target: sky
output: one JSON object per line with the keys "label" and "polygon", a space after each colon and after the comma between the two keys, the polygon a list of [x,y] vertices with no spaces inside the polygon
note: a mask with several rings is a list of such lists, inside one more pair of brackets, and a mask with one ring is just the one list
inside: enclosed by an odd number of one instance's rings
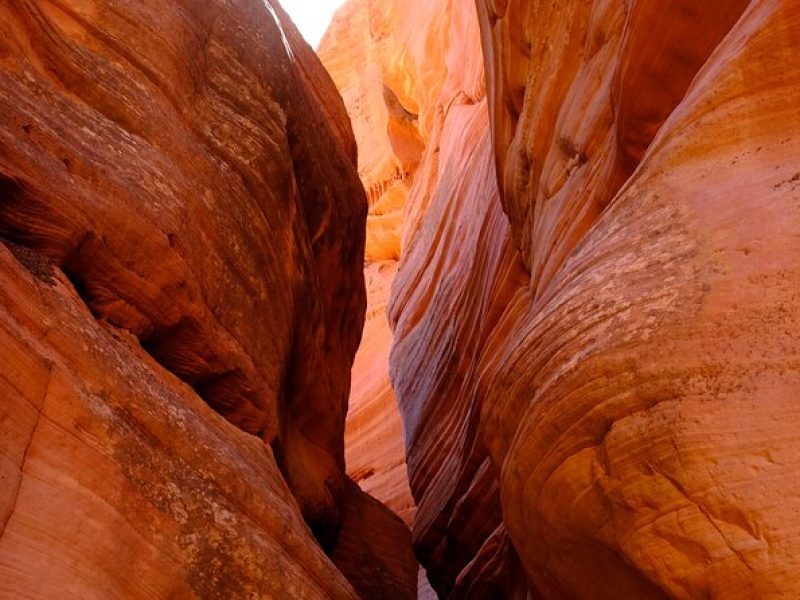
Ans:
{"label": "sky", "polygon": [[279,0],[284,9],[290,16],[302,34],[312,47],[316,49],[336,10],[343,4],[345,0]]}

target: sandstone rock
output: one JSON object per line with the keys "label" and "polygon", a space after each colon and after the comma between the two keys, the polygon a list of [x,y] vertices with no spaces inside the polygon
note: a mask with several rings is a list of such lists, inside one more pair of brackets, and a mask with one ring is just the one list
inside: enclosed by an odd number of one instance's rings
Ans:
{"label": "sandstone rock", "polygon": [[[406,273],[401,273],[395,287],[415,294],[407,311],[422,314],[437,298],[454,311],[465,309],[473,297],[453,298],[466,290],[457,282],[437,296],[435,289],[441,283],[434,274],[448,258],[427,256],[419,229],[425,229],[425,243],[438,236],[422,225],[429,202],[437,202],[437,210],[457,213],[462,202],[479,213],[495,201],[494,225],[503,223],[494,182],[477,17],[472,2],[415,2],[351,0],[340,10],[319,48],[321,57],[343,95],[359,145],[359,171],[366,188],[371,191],[367,233],[367,284],[369,305],[364,339],[355,363],[346,436],[348,473],[367,491],[409,520],[414,514],[407,487],[401,429],[385,366],[391,339],[384,312],[396,265],[386,259],[399,255],[402,244]],[[466,448],[474,442],[475,421],[449,432],[444,415],[417,418],[418,411],[431,409],[461,415],[470,401],[455,403],[432,382],[440,363],[441,328],[432,328],[409,337],[401,352],[408,378],[395,384],[405,423],[405,438],[411,453],[409,466],[415,498],[422,504],[413,533],[418,554],[431,569],[431,575],[438,590],[452,588],[461,570],[469,564],[501,521],[498,495],[485,450],[476,450],[478,464],[453,472],[446,447],[463,437]],[[421,283],[412,274],[424,264],[430,264],[431,276]],[[480,483],[465,493],[482,459],[485,463]],[[445,515],[467,495],[450,524]],[[470,235],[478,235],[481,226],[465,224],[466,218],[457,225],[470,227]],[[398,329],[402,338],[413,325],[403,320]],[[443,379],[460,376],[457,363]],[[498,553],[498,562],[505,567],[508,554]],[[482,148],[474,158],[471,144]],[[428,580],[421,574],[421,590]],[[424,445],[415,441],[427,435]],[[478,168],[472,177],[469,168]]]}
{"label": "sandstone rock", "polygon": [[[391,371],[407,429],[409,472],[419,511],[414,529],[418,550],[438,590],[459,597],[497,592],[490,580],[506,582],[505,595],[541,593],[545,597],[789,597],[800,589],[792,564],[800,452],[792,432],[798,425],[791,399],[800,387],[795,365],[800,348],[790,333],[797,325],[797,181],[793,159],[800,149],[796,101],[799,10],[795,3],[569,3],[492,2],[478,1],[483,32],[493,141],[507,223],[473,160],[480,137],[460,107],[450,110],[420,223],[409,235],[390,307],[396,325]],[[503,522],[481,502],[493,485],[499,486]],[[470,539],[484,541],[467,566],[458,554]],[[528,593],[513,570],[517,554],[528,578]],[[470,526],[496,524],[494,533],[468,536]],[[505,530],[515,551],[499,565]],[[448,550],[443,531],[460,533],[462,543]]]}
{"label": "sandstone rock", "polygon": [[[407,456],[410,480],[418,508],[413,530],[417,553],[435,589],[444,596],[453,593],[457,582],[463,590],[477,582],[470,577],[478,575],[487,587],[494,578],[500,587],[513,579],[505,545],[486,544],[502,523],[496,475],[481,438],[477,436],[485,368],[492,367],[493,349],[500,349],[511,332],[498,322],[506,307],[519,304],[526,278],[511,241],[508,221],[502,213],[494,177],[485,99],[476,104],[453,105],[447,113],[437,153],[430,153],[430,173],[437,174],[424,187],[431,196],[421,201],[429,206],[419,231],[408,246],[395,286],[390,314],[395,324],[395,338],[391,358],[391,373],[407,432]],[[479,555],[496,567],[482,572],[473,561]]]}
{"label": "sandstone rock", "polygon": [[[800,10],[794,2],[537,2],[477,0],[487,71],[489,127],[481,88],[465,85],[480,54],[470,33],[470,2],[414,3],[401,12],[391,2],[381,3],[391,27],[369,29],[382,33],[380,50],[358,54],[367,71],[389,54],[396,65],[423,46],[434,93],[421,102],[412,67],[402,84],[388,87],[407,109],[428,104],[419,128],[425,146],[406,199],[401,263],[389,307],[395,335],[391,359],[392,380],[404,422],[411,489],[418,505],[414,528],[415,548],[438,592],[455,597],[793,597],[800,587],[793,565],[798,489],[797,415],[791,400],[800,387],[797,371],[797,257],[800,129],[797,105]],[[389,132],[376,100],[360,105],[345,98],[361,139]],[[359,98],[379,95],[388,68],[379,66],[377,75],[359,80]],[[403,14],[422,15],[414,34],[404,37]],[[429,45],[444,22],[452,44]],[[501,184],[499,196],[493,182],[492,162]],[[350,19],[364,18],[350,2]]]}
{"label": "sandstone rock", "polygon": [[797,103],[800,8],[795,1],[747,3],[633,2],[626,14],[621,4],[603,2],[544,5],[481,2],[497,156],[504,201],[522,257],[531,270],[530,301],[526,314],[507,314],[515,324],[497,360],[500,368],[487,388],[480,426],[500,473],[504,523],[530,578],[546,597],[758,597],[795,596],[800,588],[795,567],[800,448],[793,434],[799,422],[793,399],[800,387],[796,364],[800,349],[791,331],[797,328],[798,220],[796,161],[800,145]]}
{"label": "sandstone rock", "polygon": [[163,368],[129,332],[96,320],[62,271],[51,266],[46,280],[27,258],[21,261],[0,244],[0,355],[4,364],[0,377],[0,596],[4,598],[51,597],[87,598],[244,597],[250,596],[355,598],[354,592],[317,545],[301,519],[298,506],[281,477],[270,448],[254,436],[241,432],[208,407],[191,388]]}
{"label": "sandstone rock", "polygon": [[[352,123],[359,150],[359,174],[368,193],[369,209],[366,242],[366,272],[368,307],[363,339],[354,364],[346,434],[347,470],[363,489],[387,504],[410,525],[415,509],[407,482],[402,426],[389,380],[387,367],[391,336],[386,315],[386,308],[400,253],[405,207],[409,191],[430,133],[431,112],[435,107],[423,90],[435,90],[442,86],[444,65],[439,48],[446,42],[443,28],[429,30],[418,26],[418,14],[407,10],[403,3],[368,0],[350,0],[338,11],[320,46],[319,55],[342,95]],[[444,21],[446,13],[419,5],[439,23]]]}
{"label": "sandstone rock", "polygon": [[410,492],[406,470],[403,426],[388,376],[388,361],[392,338],[386,315],[386,307],[397,266],[395,260],[368,264],[365,270],[368,300],[368,306],[363,338],[353,365],[352,384],[345,434],[345,455],[348,474],[362,489],[394,511],[410,527],[413,521],[415,506]]}
{"label": "sandstone rock", "polygon": [[418,566],[411,547],[411,534],[404,522],[384,505],[365,493],[354,483],[350,482],[347,489],[345,518],[332,558],[339,569],[352,583],[362,599],[387,598],[400,600],[416,598]]}
{"label": "sandstone rock", "polygon": [[[361,333],[365,303],[362,266],[367,201],[355,169],[356,149],[344,107],[328,75],[276,3],[256,1],[186,3],[128,0],[112,3],[3,0],[0,27],[0,307],[0,457],[0,595],[167,597],[353,597],[353,590],[321,550],[301,519],[302,515],[325,550],[334,551],[342,522],[353,521],[348,501],[363,503],[344,474],[343,432],[352,361]],[[393,517],[373,507],[371,521],[395,527]],[[417,565],[408,564],[404,579],[413,578]]]}

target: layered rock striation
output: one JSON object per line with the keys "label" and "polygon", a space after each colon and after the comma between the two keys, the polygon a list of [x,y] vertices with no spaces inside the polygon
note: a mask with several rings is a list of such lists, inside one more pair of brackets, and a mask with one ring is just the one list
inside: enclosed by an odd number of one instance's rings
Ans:
{"label": "layered rock striation", "polygon": [[465,0],[349,0],[320,46],[330,78],[276,3],[253,0],[226,2],[0,0],[0,479],[0,596],[414,598],[418,572],[405,523],[412,523],[414,550],[438,595],[452,598],[794,597],[800,590],[796,564],[800,482],[798,430],[800,275],[800,112],[800,5],[792,0],[710,2]]}
{"label": "layered rock striation", "polygon": [[493,136],[503,200],[520,255],[531,275],[526,312],[507,316],[515,322],[482,403],[481,430],[499,474],[504,522],[532,584],[546,596],[771,597],[796,595],[800,581],[791,565],[798,551],[795,531],[800,449],[791,433],[799,425],[793,399],[800,386],[797,367],[800,346],[790,332],[797,328],[798,245],[797,158],[800,147],[800,122],[795,98],[800,72],[792,57],[800,48],[800,8],[795,1],[706,3],[598,2],[546,6],[522,2],[479,2],[489,85]]}
{"label": "layered rock striation", "polygon": [[[521,263],[516,262],[508,224],[502,212],[495,181],[478,22],[473,3],[466,1],[400,3],[350,0],[341,9],[321,44],[320,55],[345,99],[359,146],[359,173],[371,194],[367,233],[367,282],[369,307],[364,341],[355,362],[347,434],[347,470],[363,487],[403,515],[414,515],[402,493],[406,487],[402,447],[396,442],[400,427],[385,365],[392,334],[386,325],[385,308],[397,265],[388,259],[402,252],[402,267],[394,283],[394,300],[390,314],[397,337],[393,354],[393,383],[403,418],[411,489],[418,508],[414,525],[415,548],[441,594],[459,585],[456,594],[511,594],[521,576],[502,526],[498,490],[485,447],[476,436],[477,395],[468,391],[478,385],[479,367],[465,366],[475,359],[473,345],[491,334],[505,301],[526,281]],[[476,320],[475,340],[458,341],[444,313]],[[469,270],[488,253],[494,255],[484,272],[470,277]],[[392,206],[392,252],[387,241],[387,206]],[[500,239],[503,247],[496,251],[490,247]]]}
{"label": "layered rock striation", "polygon": [[[461,102],[442,103],[440,137],[428,143],[409,198],[402,258],[389,309],[395,331],[390,370],[406,430],[409,477],[418,508],[413,530],[417,552],[438,592],[455,597],[517,594],[549,597],[789,597],[800,589],[793,565],[800,449],[792,433],[799,426],[792,399],[798,391],[797,299],[799,118],[797,107],[800,7],[792,1],[707,3],[603,2],[549,3],[477,0],[488,97],[465,91]],[[478,54],[461,31],[459,59]],[[473,72],[470,61],[448,71],[448,77]]]}
{"label": "layered rock striation", "polygon": [[[396,257],[409,251],[407,247],[421,223],[433,190],[437,186],[438,154],[450,108],[474,104],[484,97],[483,69],[475,10],[467,3],[387,2],[351,0],[339,11],[321,45],[320,56],[343,95],[359,147],[359,173],[368,192],[370,206],[367,229],[366,272],[369,305],[363,342],[355,361],[346,436],[348,473],[368,492],[384,502],[410,523],[417,510],[409,492],[403,438],[410,452],[416,447],[408,443],[421,424],[400,421],[395,396],[388,378],[387,365],[392,336],[387,321],[386,308],[398,265]],[[425,557],[441,534],[430,530],[430,519],[441,507],[427,507],[423,488],[415,484],[415,467],[409,464],[414,496],[424,509],[417,522],[429,521],[415,532],[418,554]],[[449,570],[458,573],[486,537],[486,532],[456,532],[454,527],[448,548],[462,547]],[[423,572],[420,578],[419,597],[433,597]],[[414,353],[415,360],[425,361],[425,350],[436,351],[421,345]],[[454,144],[448,150],[448,160],[455,160],[462,150]],[[478,127],[488,142],[488,120],[484,118]],[[498,526],[496,488],[493,492],[494,526]],[[491,165],[489,145],[484,146],[487,168]],[[485,101],[473,114],[486,114]],[[470,122],[467,117],[452,127]],[[452,556],[442,556],[441,560],[452,560]],[[462,544],[470,539],[470,549]]]}
{"label": "layered rock striation", "polygon": [[398,264],[394,261],[381,261],[368,264],[365,269],[368,298],[368,306],[362,341],[353,364],[352,383],[345,433],[345,454],[347,473],[366,492],[385,503],[410,527],[416,510],[409,488],[406,468],[403,426],[388,376],[388,364],[392,335],[386,316],[386,307]]}
{"label": "layered rock striation", "polygon": [[[365,267],[368,307],[363,339],[354,363],[346,437],[346,460],[348,473],[365,490],[387,504],[410,525],[415,510],[406,475],[403,428],[388,375],[388,358],[392,336],[385,313],[401,250],[407,201],[434,126],[435,101],[446,71],[442,49],[448,44],[448,12],[429,3],[420,3],[411,10],[403,3],[368,0],[349,0],[337,13],[320,45],[319,54],[344,99],[358,146],[358,171],[368,195],[369,210],[367,220]],[[429,20],[426,27],[419,27],[420,9]]]}
{"label": "layered rock striation", "polygon": [[[355,487],[344,474],[343,434],[352,360],[361,335],[365,305],[363,263],[366,198],[355,169],[356,148],[346,114],[332,81],[276,3],[256,1],[185,3],[157,0],[108,2],[0,1],[0,262],[0,432],[0,595],[93,597],[353,597],[367,588],[412,598],[417,572],[402,522]],[[354,547],[373,562],[370,578],[352,568]],[[376,534],[362,537],[362,513]]]}

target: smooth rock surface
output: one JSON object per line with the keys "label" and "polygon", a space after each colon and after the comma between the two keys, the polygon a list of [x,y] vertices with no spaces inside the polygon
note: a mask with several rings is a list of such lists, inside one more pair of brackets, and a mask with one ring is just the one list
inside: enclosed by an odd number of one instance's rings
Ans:
{"label": "smooth rock surface", "polygon": [[496,475],[478,431],[485,370],[494,367],[493,358],[511,332],[500,320],[506,307],[521,302],[527,278],[512,243],[508,222],[502,211],[495,181],[485,98],[475,104],[454,105],[448,110],[439,144],[440,152],[430,154],[424,202],[428,207],[421,227],[405,255],[395,285],[390,313],[396,330],[390,370],[407,432],[407,456],[410,480],[418,507],[413,529],[416,551],[435,590],[444,596],[457,597],[480,582],[486,594],[512,597],[513,591],[507,587],[518,579],[512,549],[492,538],[504,537]]}
{"label": "smooth rock surface", "polygon": [[418,565],[412,551],[410,531],[404,522],[383,504],[364,492],[354,482],[349,482],[345,501],[346,512],[342,528],[332,558],[337,567],[353,584],[356,591],[362,599],[382,598],[402,600],[417,598]]}
{"label": "smooth rock surface", "polygon": [[48,264],[44,258],[19,260],[0,244],[0,355],[3,361],[0,388],[0,595],[4,598],[95,598],[240,597],[357,598],[348,584],[314,541],[267,445],[255,437],[237,429],[208,407],[189,387],[167,372],[146,352],[132,334],[96,320],[63,273]]}
{"label": "smooth rock surface", "polygon": [[415,6],[433,19],[426,27],[419,27],[419,11],[409,11],[400,1],[349,0],[336,14],[320,45],[319,55],[343,97],[358,144],[359,174],[368,193],[369,209],[367,224],[365,266],[368,306],[363,339],[354,363],[346,433],[346,461],[348,474],[366,491],[385,503],[410,525],[415,511],[407,479],[402,424],[388,375],[388,356],[392,338],[385,313],[401,250],[407,199],[431,131],[434,92],[443,84],[445,65],[441,49],[446,42],[448,12],[420,2]]}
{"label": "smooth rock surface", "polygon": [[363,337],[353,365],[352,384],[345,433],[345,455],[348,474],[363,490],[388,506],[410,527],[416,510],[409,488],[406,468],[403,426],[388,376],[388,362],[392,336],[386,315],[386,307],[397,268],[396,260],[368,263],[365,269],[368,305]]}
{"label": "smooth rock surface", "polygon": [[[346,562],[351,543],[338,547],[339,532],[357,528],[349,503],[371,504],[370,526],[396,531],[393,539],[408,544],[392,513],[356,493],[344,472],[344,424],[352,361],[360,339],[366,303],[362,268],[367,201],[356,171],[356,148],[346,112],[331,80],[277,3],[252,0],[189,2],[124,0],[113,3],[3,0],[0,9],[0,359],[0,597],[354,597],[354,590],[322,550]],[[394,577],[413,593],[417,564],[388,557]]]}
{"label": "smooth rock surface", "polygon": [[[438,210],[458,213],[459,203],[470,204],[458,226],[470,226],[470,236],[479,235],[482,212],[494,202],[493,225],[503,227],[493,172],[477,15],[471,1],[423,2],[349,0],[337,14],[320,47],[320,55],[342,94],[359,144],[359,173],[369,193],[370,209],[367,230],[366,274],[369,305],[364,338],[355,361],[346,436],[348,472],[364,489],[388,505],[410,523],[415,511],[408,489],[401,435],[408,444],[412,490],[421,508],[414,527],[415,548],[439,590],[452,588],[461,570],[469,564],[501,521],[497,488],[485,467],[481,481],[467,494],[475,470],[470,467],[460,474],[447,450],[453,436],[466,438],[464,446],[474,443],[474,426],[464,425],[462,432],[445,431],[443,415],[424,422],[414,416],[417,408],[435,404],[442,413],[451,409],[455,424],[471,401],[458,399],[448,408],[455,395],[444,395],[430,379],[437,376],[440,329],[410,337],[405,355],[408,383],[395,383],[405,424],[402,428],[385,366],[392,338],[384,311],[398,264],[391,260],[403,252],[405,262],[431,263],[432,274],[446,258],[431,259],[416,233],[425,228],[425,243],[439,235],[424,224],[428,204],[437,201]],[[434,275],[422,283],[401,272],[395,287],[415,289],[414,310],[425,311],[431,295],[441,298],[441,310],[467,310],[474,297],[453,298],[466,290],[457,283],[437,295],[434,289],[439,283]],[[433,597],[424,574],[420,573],[420,596]],[[459,514],[449,525],[445,514],[463,499]],[[507,554],[498,553],[498,573],[505,572]],[[485,450],[477,449],[475,454],[489,466]],[[441,379],[461,376],[456,367]],[[424,433],[429,436],[424,445],[415,442]],[[473,510],[475,523],[465,523]],[[398,330],[405,336],[405,320]],[[475,217],[475,225],[464,223]]]}
{"label": "smooth rock surface", "polygon": [[[472,75],[481,75],[471,2],[413,3],[401,12],[391,2],[381,3],[393,26],[382,33],[380,50],[358,56],[374,75],[358,80],[359,97],[378,97],[385,80],[409,112],[417,112],[425,146],[405,200],[400,264],[388,310],[395,333],[390,372],[404,424],[410,485],[417,505],[414,532],[416,552],[439,594],[454,597],[792,597],[798,593],[795,503],[800,496],[798,417],[792,399],[799,391],[798,278],[800,114],[797,109],[800,6],[790,0],[762,2],[540,2],[477,0],[489,103]],[[386,148],[387,120],[375,119],[381,102],[347,102],[349,112],[367,145]],[[412,67],[394,88],[383,61],[399,64],[424,47],[433,94],[422,101]],[[401,25],[408,15],[422,15],[412,35]],[[448,45],[428,43],[446,22]],[[362,166],[383,150],[360,156]],[[349,3],[351,19],[364,18]]]}
{"label": "smooth rock surface", "polygon": [[481,421],[483,436],[499,470],[504,523],[532,582],[547,597],[794,597],[800,589],[796,511],[800,490],[800,446],[795,435],[800,419],[794,399],[800,389],[797,342],[800,214],[797,157],[800,152],[800,67],[794,57],[800,49],[800,6],[795,2],[564,3],[557,5],[481,2],[495,146],[504,202],[522,258],[531,271],[530,301],[523,312],[509,311],[506,318],[515,324],[497,359],[499,367],[486,390]]}

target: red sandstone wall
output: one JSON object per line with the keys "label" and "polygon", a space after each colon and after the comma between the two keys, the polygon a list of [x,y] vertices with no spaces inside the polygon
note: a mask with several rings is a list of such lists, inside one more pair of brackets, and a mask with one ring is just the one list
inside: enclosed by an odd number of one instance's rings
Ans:
{"label": "red sandstone wall", "polygon": [[[406,112],[416,114],[424,148],[404,198],[400,265],[388,308],[394,332],[391,378],[403,418],[410,486],[418,508],[414,526],[416,550],[438,592],[456,597],[495,595],[561,597],[768,597],[797,594],[794,504],[798,488],[796,394],[798,252],[798,64],[800,12],[796,2],[561,2],[477,0],[478,22],[470,2],[429,3],[400,10],[390,2],[380,4],[392,27],[376,27],[379,48],[358,54],[362,76],[337,80],[363,150],[359,162],[362,179],[380,181],[377,155],[392,161],[390,116],[381,87],[388,86]],[[484,96],[477,44],[473,27],[480,22],[488,93]],[[351,19],[366,19],[351,2]],[[430,77],[421,87],[418,70]],[[426,60],[413,60],[424,47]]]}
{"label": "red sandstone wall", "polygon": [[[278,6],[253,0],[226,2],[119,1],[114,3],[4,0],[0,2],[0,378],[0,596],[159,597],[351,597],[367,585],[412,597],[417,571],[401,521],[356,490],[344,474],[343,434],[351,365],[361,334],[365,304],[362,264],[367,201],[355,170],[356,149],[344,108],[329,77]],[[351,566],[353,537],[370,556],[375,571],[368,582]],[[373,536],[365,539],[351,506],[367,504]],[[351,580],[353,588],[322,551],[325,549]]]}

